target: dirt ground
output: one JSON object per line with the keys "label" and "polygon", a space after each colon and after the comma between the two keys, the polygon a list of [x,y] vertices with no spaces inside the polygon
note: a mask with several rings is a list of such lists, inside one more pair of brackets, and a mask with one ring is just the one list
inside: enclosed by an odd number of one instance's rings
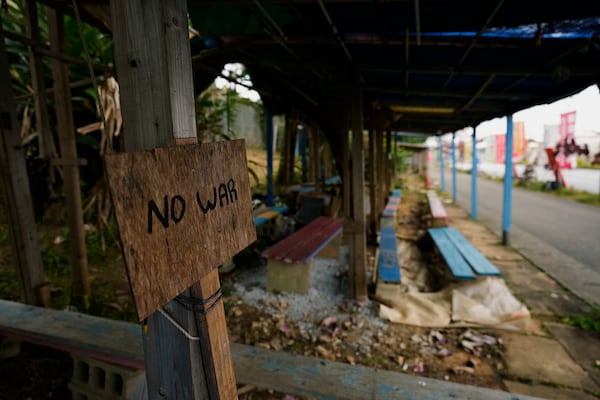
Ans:
{"label": "dirt ground", "polygon": [[[239,265],[231,272],[222,275],[224,302],[231,341],[281,351],[397,371],[408,374],[428,377],[496,389],[504,389],[502,382],[502,356],[503,348],[501,338],[493,337],[492,344],[471,344],[480,339],[486,342],[491,336],[485,336],[486,331],[461,328],[437,330],[398,324],[389,324],[372,332],[367,344],[361,348],[366,324],[357,317],[356,309],[362,305],[349,300],[337,305],[343,316],[320,321],[320,332],[309,334],[294,321],[286,317],[286,304],[280,304],[278,312],[269,314],[243,302],[241,297],[229,290],[239,270],[257,268],[262,262],[255,251],[246,257],[244,265]],[[21,355],[0,360],[0,399],[70,399],[68,385],[72,367],[68,355],[24,343]],[[92,289],[94,293],[104,293],[102,302],[96,301],[95,314],[133,321],[131,298],[128,293],[123,264],[117,252],[112,251],[89,265],[93,275]],[[411,183],[405,185],[398,219],[401,223],[397,230],[398,237],[412,246],[420,245],[418,238],[423,236],[425,227],[424,194],[417,189],[418,181],[411,190]],[[15,300],[15,286],[10,283],[12,266],[9,253],[2,249],[0,260],[0,297]],[[245,386],[240,399],[293,399],[293,396]],[[63,292],[64,280],[53,282],[55,293]],[[369,246],[369,260],[375,260],[375,248]],[[426,260],[430,263],[440,263],[438,258]]]}

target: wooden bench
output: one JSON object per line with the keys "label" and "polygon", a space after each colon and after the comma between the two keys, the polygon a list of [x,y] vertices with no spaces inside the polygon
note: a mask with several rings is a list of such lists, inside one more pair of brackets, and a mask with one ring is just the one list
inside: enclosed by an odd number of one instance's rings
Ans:
{"label": "wooden bench", "polygon": [[442,227],[448,225],[448,216],[446,211],[440,199],[437,195],[435,191],[431,190],[427,192],[427,197],[430,211],[432,218],[432,227]]}
{"label": "wooden bench", "polygon": [[288,206],[274,206],[257,214],[254,218],[254,224],[257,230],[257,235],[260,237],[265,237],[270,240],[274,240],[278,239],[281,217],[288,210]]}
{"label": "wooden bench", "polygon": [[[244,384],[315,399],[366,399],[380,400],[433,398],[443,400],[470,398],[474,399],[503,400],[509,399],[522,400],[536,400],[524,395],[511,395],[507,392],[471,386],[396,372],[274,351],[231,342],[231,349],[235,376],[238,384]],[[140,369],[144,369],[144,356],[142,342],[142,329],[140,325],[72,312],[46,309],[8,301],[0,300],[0,335],[27,341],[68,352],[85,354]]]}
{"label": "wooden bench", "polygon": [[400,262],[399,264],[397,242],[395,228],[395,218],[398,206],[399,206],[401,197],[401,189],[394,189],[391,193],[390,197],[383,212],[380,222],[380,231],[379,246],[377,258],[377,279],[379,282],[392,283],[400,283],[401,279]]}
{"label": "wooden bench", "polygon": [[469,242],[462,234],[452,227],[447,227],[443,228],[430,228],[428,232],[445,260],[450,270],[455,277],[459,279],[476,279],[475,272],[479,275],[499,275],[500,271]]}
{"label": "wooden bench", "polygon": [[296,293],[305,293],[309,290],[311,283],[311,268],[313,258],[327,246],[333,240],[332,247],[339,247],[341,240],[341,236],[343,220],[339,218],[327,217],[318,217],[304,227],[263,252],[262,256],[267,259],[267,289],[271,291],[280,291]]}
{"label": "wooden bench", "polygon": [[384,226],[382,225],[380,232],[379,247],[377,259],[377,277],[379,281],[390,283],[400,283],[401,279],[400,265],[398,258],[398,251],[396,235],[394,227]]}

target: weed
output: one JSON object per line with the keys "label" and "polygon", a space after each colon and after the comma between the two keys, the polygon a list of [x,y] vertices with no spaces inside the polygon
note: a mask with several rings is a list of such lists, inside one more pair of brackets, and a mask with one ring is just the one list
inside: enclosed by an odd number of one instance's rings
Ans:
{"label": "weed", "polygon": [[578,327],[586,331],[600,331],[600,310],[595,310],[592,314],[588,315],[567,317],[561,321],[565,324]]}

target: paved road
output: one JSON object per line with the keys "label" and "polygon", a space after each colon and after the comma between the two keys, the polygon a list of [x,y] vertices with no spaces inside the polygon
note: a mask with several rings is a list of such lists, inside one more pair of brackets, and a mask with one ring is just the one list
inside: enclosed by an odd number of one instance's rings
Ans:
{"label": "paved road", "polygon": [[[512,224],[511,229],[512,245],[518,249],[528,258],[581,297],[600,304],[600,209],[598,208],[554,197],[548,194],[515,188],[513,192]],[[479,221],[502,236],[503,184],[479,178],[478,183],[478,215]],[[471,211],[471,174],[457,173],[457,190],[458,204],[467,210]],[[452,181],[450,170],[445,175],[447,193],[452,194]],[[439,182],[439,168],[430,168],[430,175],[433,180]]]}

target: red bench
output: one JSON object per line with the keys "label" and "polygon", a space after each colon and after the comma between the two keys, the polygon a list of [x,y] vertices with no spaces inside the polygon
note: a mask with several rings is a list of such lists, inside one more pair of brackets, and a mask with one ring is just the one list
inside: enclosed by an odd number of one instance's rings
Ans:
{"label": "red bench", "polygon": [[435,192],[431,190],[427,192],[428,203],[432,217],[432,227],[444,227],[448,225],[448,216],[446,211],[440,199]]}
{"label": "red bench", "polygon": [[310,272],[313,258],[319,253],[323,256],[336,256],[336,249],[340,246],[343,220],[339,218],[329,217],[318,217],[306,226],[299,230],[262,253],[262,257],[267,258],[267,289],[271,291],[280,291],[296,293],[306,293],[310,287]]}

